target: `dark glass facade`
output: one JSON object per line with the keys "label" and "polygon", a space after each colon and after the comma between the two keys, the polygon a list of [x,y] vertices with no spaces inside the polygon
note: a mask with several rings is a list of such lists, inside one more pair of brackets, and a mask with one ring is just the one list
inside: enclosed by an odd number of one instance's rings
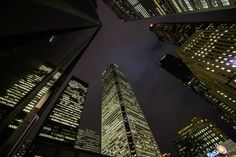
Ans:
{"label": "dark glass facade", "polygon": [[166,54],[166,55],[162,57],[160,61],[161,65],[162,69],[163,68],[174,76],[179,80],[185,84],[186,85],[194,79],[194,76],[188,67],[184,64],[182,60],[170,54]]}
{"label": "dark glass facade", "polygon": [[223,105],[226,103],[222,101],[215,96],[214,95],[209,89],[206,84],[205,84],[198,79],[194,75],[186,65],[181,59],[170,54],[166,54],[160,61],[162,67],[167,71],[174,76],[180,81],[187,87],[197,94],[203,99],[209,103],[219,114],[222,119],[229,124],[234,127],[236,125],[235,120],[235,114],[232,114],[232,111],[227,108]]}
{"label": "dark glass facade", "polygon": [[[31,142],[38,132],[37,127],[40,127],[47,116],[48,112],[54,103],[50,103],[55,95],[65,87],[65,82],[76,64],[100,28],[101,23],[96,13],[96,6],[93,0],[67,1],[60,0],[56,2],[39,0],[32,1],[24,0],[20,1],[14,0],[3,2],[0,7],[1,12],[0,17],[4,25],[0,25],[0,69],[2,72],[0,79],[1,112],[0,133],[4,138],[1,142],[0,153],[2,156],[13,155],[22,143],[27,142],[21,146],[28,145],[27,139],[29,136]],[[9,130],[14,130],[10,137]],[[41,67],[43,65],[48,68]]]}

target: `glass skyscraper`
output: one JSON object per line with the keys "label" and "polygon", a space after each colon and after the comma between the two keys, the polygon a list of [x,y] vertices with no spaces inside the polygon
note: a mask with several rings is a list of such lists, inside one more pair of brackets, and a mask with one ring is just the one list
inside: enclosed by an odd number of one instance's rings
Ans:
{"label": "glass skyscraper", "polygon": [[198,80],[186,65],[181,59],[170,54],[166,54],[160,61],[162,69],[163,68],[178,79],[180,81],[187,87],[196,93],[209,103],[219,114],[222,119],[226,122],[234,127],[235,130],[236,122],[235,124],[236,115],[231,113],[232,112],[222,105],[222,104],[226,103],[220,100],[215,96],[213,94],[204,83]]}
{"label": "glass skyscraper", "polygon": [[204,155],[211,150],[216,148],[216,146],[221,144],[227,140],[228,138],[218,129],[216,125],[210,122],[205,118],[201,117],[193,117],[192,119],[188,121],[178,130],[177,137],[176,145],[178,149],[178,152],[181,157],[187,157],[200,155]]}
{"label": "glass skyscraper", "polygon": [[[62,91],[70,74],[87,47],[93,39],[98,31],[101,27],[101,23],[96,13],[96,6],[94,0],[65,1],[61,0],[56,2],[52,1],[37,0],[33,1],[22,1],[12,0],[0,5],[2,23],[5,25],[0,25],[1,30],[0,35],[0,67],[2,74],[0,78],[0,99],[1,103],[0,108],[0,135],[4,138],[1,138],[0,152],[1,156],[14,156],[20,148],[21,155],[34,139],[54,105],[58,94]],[[42,65],[45,63],[56,66],[52,68],[41,67],[42,71],[37,72],[37,65]],[[13,134],[8,130],[13,130]],[[30,73],[35,70],[35,73]],[[24,75],[29,73],[29,76]],[[55,78],[57,80],[54,84]],[[12,14],[13,12],[18,14]]]}
{"label": "glass skyscraper", "polygon": [[197,78],[200,81],[206,85],[206,86],[213,95],[223,103],[218,104],[227,111],[229,116],[233,118],[229,121],[236,130],[236,127],[236,70],[236,54],[235,39],[236,24],[221,24],[215,27],[213,23],[206,28],[206,29],[198,31],[191,36],[181,47],[176,50],[178,55],[188,67]]}
{"label": "glass skyscraper", "polygon": [[216,8],[220,8],[235,7],[235,1],[231,0],[170,0],[171,5],[173,6],[176,12],[177,13],[188,12],[202,10],[202,11],[206,10],[212,10]]}
{"label": "glass skyscraper", "polygon": [[163,0],[158,0],[160,1],[154,0],[148,0],[144,1],[138,0],[122,0],[118,1],[114,0],[103,0],[105,4],[107,4],[122,21],[124,22],[136,20],[144,19],[153,17],[161,15],[173,14],[175,12],[174,8],[169,1]]}
{"label": "glass skyscraper", "polygon": [[236,3],[234,0],[118,0],[120,1],[114,0],[103,0],[117,15],[120,19],[124,22],[143,19],[154,17],[156,16],[171,15],[182,13],[187,13],[199,11],[207,11],[224,8],[225,9],[235,7]]}
{"label": "glass skyscraper", "polygon": [[102,113],[101,136],[101,153],[105,155],[114,156],[139,156],[137,157],[146,156],[153,156],[157,157],[161,156],[160,152],[149,126],[146,120],[138,102],[131,87],[128,82],[127,77],[123,74],[118,66],[112,63],[103,74],[102,77],[103,84],[102,85]]}
{"label": "glass skyscraper", "polygon": [[78,130],[81,117],[84,105],[86,98],[88,84],[74,77],[69,81],[69,83],[68,84],[61,95],[56,102],[53,109],[49,115],[49,116],[42,128],[39,134],[39,138],[43,140],[58,142],[68,145],[74,146],[77,135]]}

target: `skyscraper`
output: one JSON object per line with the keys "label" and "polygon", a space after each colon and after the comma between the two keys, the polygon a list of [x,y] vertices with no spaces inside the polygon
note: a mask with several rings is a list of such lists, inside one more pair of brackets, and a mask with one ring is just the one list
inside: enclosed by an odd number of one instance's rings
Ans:
{"label": "skyscraper", "polygon": [[208,11],[217,9],[235,7],[236,3],[232,0],[194,0],[196,1],[190,0],[137,0],[122,0],[118,1],[114,0],[103,0],[117,15],[123,22],[144,19],[157,16],[170,15],[182,13],[186,13],[200,11]]}
{"label": "skyscraper", "polygon": [[174,45],[180,46],[193,34],[198,30],[203,29],[204,29],[210,24],[204,23],[173,23],[171,24],[150,24],[149,29],[157,36],[160,41],[167,43],[176,44]]}
{"label": "skyscraper", "polygon": [[[24,77],[20,79],[4,92],[4,94],[0,96],[0,115],[1,121],[5,119],[12,111],[13,113],[15,109],[24,98],[31,93],[34,88],[52,71],[54,67],[51,65],[45,64],[38,66],[38,69],[36,69],[32,72],[28,74]],[[42,98],[49,90],[59,77],[60,77],[61,73],[57,72],[53,77],[37,94],[14,118],[14,120],[9,123],[8,127],[3,130],[0,135],[1,139],[1,144],[3,144],[8,137],[13,133],[24,120],[25,118],[28,114],[37,104]]]}
{"label": "skyscraper", "polygon": [[160,59],[161,67],[163,68],[174,76],[179,80],[185,84],[186,85],[190,84],[190,83],[194,78],[194,76],[187,66],[184,64],[182,60],[170,54],[166,54]]}
{"label": "skyscraper", "polygon": [[123,74],[118,66],[112,63],[103,74],[102,77],[103,84],[102,85],[102,114],[101,137],[101,153],[106,155],[113,156],[161,156],[159,149],[157,145],[147,122],[137,100],[131,87],[128,82],[127,77]]}
{"label": "skyscraper", "polygon": [[[200,82],[204,83],[209,90],[218,100],[222,102],[219,105],[226,110],[231,117],[235,117],[236,115],[236,61],[235,63],[236,57],[235,41],[236,39],[234,33],[236,29],[236,24],[222,24],[216,27],[212,24],[207,28],[203,30],[198,31],[191,36],[181,47],[177,49],[177,53],[179,56],[197,78]],[[230,120],[233,125],[234,129],[235,127],[236,121],[235,118]]]}
{"label": "skyscraper", "polygon": [[222,104],[226,103],[220,100],[215,96],[212,93],[203,82],[199,81],[181,59],[170,54],[166,54],[160,61],[161,65],[161,67],[168,71],[168,72],[174,76],[180,81],[187,87],[196,93],[202,98],[208,102],[212,107],[216,109],[216,110],[219,114],[221,118],[231,125],[235,130],[236,126],[236,123],[235,118],[236,120],[236,115],[232,113],[229,109],[222,105]]}
{"label": "skyscraper", "polygon": [[199,155],[203,155],[209,151],[213,149],[218,145],[223,143],[224,142],[228,139],[217,127],[216,125],[210,122],[206,119],[202,117],[193,117],[192,119],[188,121],[178,130],[177,136],[176,147],[177,145],[179,155],[183,157],[195,156]]}
{"label": "skyscraper", "polygon": [[76,139],[77,134],[82,113],[86,97],[87,92],[88,84],[74,77],[71,79],[61,95],[56,102],[53,109],[49,115],[39,134],[39,139],[50,141],[57,142],[67,145],[74,146]]}
{"label": "skyscraper", "polygon": [[164,15],[176,13],[170,2],[168,1],[163,0],[159,1],[153,0],[144,1],[138,0],[133,1],[129,0],[123,0],[119,1],[111,0],[103,0],[105,4],[107,4],[122,21],[125,22],[129,21],[138,20],[149,18],[160,15]]}
{"label": "skyscraper", "polygon": [[170,1],[170,2],[176,12],[177,13],[187,12],[198,11],[208,11],[210,10],[224,8],[235,7],[235,2],[231,0],[198,0],[194,1],[188,0],[174,0]]}
{"label": "skyscraper", "polygon": [[[3,23],[0,27],[2,31],[0,33],[0,69],[2,72],[0,79],[0,91],[1,95],[5,91],[2,89],[10,89],[12,82],[17,82],[19,76],[25,76],[22,74],[29,72],[32,67],[46,63],[55,65],[51,72],[47,75],[18,103],[10,113],[4,114],[5,118],[0,121],[0,134],[4,132],[6,136],[10,133],[4,130],[13,127],[9,129],[17,128],[7,140],[1,140],[4,144],[1,146],[0,151],[1,156],[14,156],[18,148],[23,148],[35,138],[47,115],[54,105],[54,97],[64,88],[65,82],[76,64],[100,28],[101,23],[96,13],[96,9],[93,0],[67,1],[60,0],[56,2],[39,0],[31,1],[8,1],[0,6],[1,13],[0,15]],[[48,84],[61,69],[64,69],[60,77],[48,92],[42,97],[37,105],[31,109],[30,105],[35,102],[34,98],[39,96],[44,91]],[[29,111],[25,118],[21,123],[21,113],[25,111]],[[26,88],[32,86],[23,81],[28,85],[23,86]],[[12,14],[13,12],[18,14]]]}
{"label": "skyscraper", "polygon": [[75,148],[81,149],[82,150],[86,150],[91,152],[95,152],[100,154],[101,152],[101,142],[100,135],[98,135],[95,131],[88,129],[79,129],[77,136],[76,142],[75,144]]}

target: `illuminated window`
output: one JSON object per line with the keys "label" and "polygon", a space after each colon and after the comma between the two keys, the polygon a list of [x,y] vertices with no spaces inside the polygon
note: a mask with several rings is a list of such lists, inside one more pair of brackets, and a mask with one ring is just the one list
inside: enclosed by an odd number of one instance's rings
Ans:
{"label": "illuminated window", "polygon": [[230,5],[229,0],[221,0],[221,2],[223,6],[227,6]]}
{"label": "illuminated window", "polygon": [[208,4],[207,4],[206,0],[200,0],[201,4],[202,4],[203,8],[208,8]]}
{"label": "illuminated window", "polygon": [[135,6],[134,5],[134,9],[141,14],[144,18],[147,18],[152,17],[150,15],[146,10],[141,4],[139,4]]}
{"label": "illuminated window", "polygon": [[181,7],[184,11],[188,11],[187,10],[184,5],[182,1],[183,0],[178,0],[179,3]]}
{"label": "illuminated window", "polygon": [[175,0],[174,0],[172,1],[171,1],[174,5],[176,8],[178,12],[182,12],[180,8],[176,2]]}
{"label": "illuminated window", "polygon": [[218,5],[217,0],[211,0],[211,3],[213,7],[218,7]]}
{"label": "illuminated window", "polygon": [[189,10],[192,11],[193,9],[189,1],[188,0],[184,0]]}

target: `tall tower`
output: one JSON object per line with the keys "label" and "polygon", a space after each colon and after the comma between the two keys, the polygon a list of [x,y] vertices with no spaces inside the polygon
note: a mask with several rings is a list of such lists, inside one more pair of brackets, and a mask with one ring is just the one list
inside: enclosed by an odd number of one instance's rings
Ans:
{"label": "tall tower", "polygon": [[125,22],[129,21],[138,20],[149,18],[157,16],[162,15],[174,14],[176,12],[174,7],[173,7],[169,1],[163,0],[158,1],[154,0],[149,0],[145,1],[137,0],[134,1],[128,0],[114,1],[116,0],[103,0],[105,4],[107,4],[122,21]]}
{"label": "tall tower", "polygon": [[[199,81],[203,82],[213,95],[223,103],[218,104],[226,110],[231,117],[236,117],[236,49],[235,44],[236,36],[235,38],[236,24],[221,24],[215,27],[213,23],[208,28],[204,30],[200,30],[195,33],[176,51],[178,55],[189,68],[197,78]],[[232,123],[236,124],[235,118],[232,118]],[[236,125],[232,126],[236,129]]]}
{"label": "tall tower", "polygon": [[39,134],[39,139],[45,141],[45,140],[50,142],[51,141],[61,143],[65,145],[67,145],[74,146],[76,138],[83,109],[86,98],[88,84],[74,77],[72,77],[68,84],[61,95],[56,102],[53,109],[49,115]]}
{"label": "tall tower", "polygon": [[151,156],[161,156],[159,149],[157,145],[147,122],[131,87],[128,82],[127,78],[121,71],[117,65],[111,64],[103,74],[102,77],[103,84],[102,87],[102,105],[101,146],[101,153],[105,155],[114,156]]}
{"label": "tall tower", "polygon": [[[23,2],[13,1],[2,4],[0,7],[2,11],[0,16],[3,17],[4,26],[0,26],[2,30],[0,34],[1,39],[0,45],[5,45],[0,47],[0,59],[1,57],[0,67],[2,74],[0,78],[0,94],[4,93],[3,89],[13,82],[20,76],[37,64],[49,63],[56,66],[49,73],[27,94],[21,91],[18,93],[11,89],[9,91],[10,96],[14,92],[12,100],[17,100],[19,95],[25,94],[24,98],[20,100],[18,104],[7,104],[15,106],[13,112],[3,112],[3,120],[0,120],[0,134],[4,132],[2,140],[0,142],[5,144],[2,147],[0,143],[0,156],[14,156],[18,150],[25,147],[25,143],[29,144],[35,138],[40,127],[41,127],[49,112],[55,103],[54,97],[61,91],[64,86],[64,82],[69,76],[78,61],[101,27],[101,23],[96,13],[96,9],[94,4],[94,0],[85,0],[65,2],[60,0],[56,2],[50,1],[47,2],[40,0],[34,1],[25,1]],[[50,82],[59,70],[63,68],[63,72],[55,84],[53,84],[49,91],[42,97],[37,105],[31,109],[34,97],[39,97],[43,93],[48,82]],[[27,90],[32,86],[31,82],[22,80],[22,88]],[[21,112],[28,113],[22,122]],[[9,135],[10,131],[6,130],[9,128],[14,131],[9,138],[5,135]],[[19,13],[12,15],[12,9]],[[56,17],[62,17],[59,21]],[[34,78],[31,80],[36,80],[39,78]],[[18,26],[18,28],[9,26]],[[4,95],[0,95],[5,99]],[[9,16],[12,20],[9,21]],[[24,17],[19,20],[19,17]],[[34,21],[37,17],[37,22]]]}
{"label": "tall tower", "polygon": [[123,22],[144,19],[157,16],[170,15],[172,15],[182,13],[189,13],[199,11],[208,11],[225,8],[224,9],[235,7],[236,3],[232,0],[194,0],[196,1],[188,0],[135,0],[122,0],[118,1],[114,0],[103,0],[117,15]]}
{"label": "tall tower", "polygon": [[216,146],[221,144],[227,140],[228,138],[218,129],[216,125],[210,122],[206,119],[202,117],[193,117],[192,119],[188,121],[178,130],[177,137],[176,145],[178,149],[179,155],[182,157],[187,157],[192,156],[203,155],[209,151],[213,149],[215,149]]}
{"label": "tall tower", "polygon": [[212,107],[216,109],[222,119],[226,122],[233,126],[234,129],[236,129],[236,123],[235,118],[236,120],[236,115],[231,113],[233,112],[224,106],[226,105],[223,106],[224,102],[215,97],[205,84],[197,79],[190,70],[183,62],[181,59],[170,54],[166,54],[160,61],[162,69],[163,68],[178,79],[180,81],[187,87],[196,93],[209,103]]}

